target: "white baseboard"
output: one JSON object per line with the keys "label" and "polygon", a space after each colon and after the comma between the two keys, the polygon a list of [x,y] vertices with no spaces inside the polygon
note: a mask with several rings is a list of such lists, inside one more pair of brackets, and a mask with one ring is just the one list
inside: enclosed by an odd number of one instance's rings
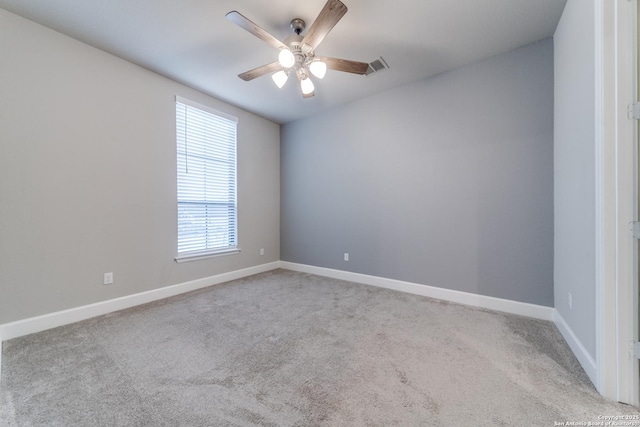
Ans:
{"label": "white baseboard", "polygon": [[280,268],[385,288],[462,304],[520,315],[533,318],[554,321],[558,328],[590,378],[595,384],[596,372],[595,362],[561,316],[554,308],[424,285],[357,273],[282,261],[269,263],[186,282],[101,302],[21,320],[0,325],[0,373],[2,365],[2,341],[42,331],[173,296],[225,282]]}
{"label": "white baseboard", "polygon": [[269,263],[199,279],[118,298],[12,322],[0,325],[0,342],[113,312],[221,283],[280,268],[360,283],[478,307],[546,320],[556,320],[553,308],[464,292],[363,274],[282,261]]}
{"label": "white baseboard", "polygon": [[281,261],[281,268],[364,284],[385,288],[467,305],[520,315],[533,318],[552,321],[554,317],[554,308],[475,294],[425,285],[351,272],[307,265]]}
{"label": "white baseboard", "polygon": [[274,262],[216,275],[195,280],[109,300],[34,317],[8,323],[0,325],[0,342],[83,320],[139,305],[155,301],[199,289],[229,281],[280,268],[280,261]]}
{"label": "white baseboard", "polygon": [[598,384],[597,377],[597,367],[594,359],[587,350],[557,310],[554,309],[554,315],[553,320],[562,335],[588,376],[593,384]]}

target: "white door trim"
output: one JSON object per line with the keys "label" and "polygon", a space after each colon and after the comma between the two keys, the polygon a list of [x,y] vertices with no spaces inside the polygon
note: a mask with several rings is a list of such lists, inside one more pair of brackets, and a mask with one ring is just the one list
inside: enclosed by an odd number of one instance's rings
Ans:
{"label": "white door trim", "polygon": [[635,91],[636,45],[636,0],[595,0],[595,33],[596,121],[595,125],[596,143],[596,302],[596,359],[598,374],[596,387],[605,397],[622,402],[638,405],[638,372],[637,363],[629,352],[629,344],[637,335],[638,321],[634,312],[634,306],[637,302],[637,281],[635,277],[636,243],[629,230],[629,223],[635,219],[636,203],[633,196],[637,190],[634,170],[635,152],[635,123],[627,118],[626,107],[633,101]]}

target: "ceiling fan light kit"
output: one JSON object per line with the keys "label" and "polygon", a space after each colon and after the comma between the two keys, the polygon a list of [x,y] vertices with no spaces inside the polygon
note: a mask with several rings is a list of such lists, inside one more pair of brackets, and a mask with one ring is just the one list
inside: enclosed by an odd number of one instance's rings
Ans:
{"label": "ceiling fan light kit", "polygon": [[320,79],[324,78],[328,69],[362,75],[367,75],[369,71],[369,64],[361,62],[328,57],[316,57],[315,50],[321,42],[347,11],[347,7],[339,0],[328,0],[318,16],[305,35],[300,35],[307,25],[302,19],[296,18],[290,22],[291,27],[295,34],[288,37],[282,42],[235,10],[227,13],[226,18],[240,27],[251,33],[273,47],[279,49],[278,61],[238,74],[241,79],[249,81],[261,76],[272,73],[272,79],[278,88],[282,88],[288,79],[290,70],[294,70],[299,81],[302,94],[305,99],[315,95],[315,88],[310,75]]}

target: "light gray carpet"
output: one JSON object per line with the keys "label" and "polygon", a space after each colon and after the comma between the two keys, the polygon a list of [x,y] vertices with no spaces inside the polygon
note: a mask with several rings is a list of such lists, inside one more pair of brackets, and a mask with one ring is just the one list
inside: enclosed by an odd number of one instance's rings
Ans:
{"label": "light gray carpet", "polygon": [[12,426],[205,426],[285,425],[372,426],[554,425],[554,421],[598,421],[598,415],[639,414],[634,408],[606,401],[597,394],[552,323],[466,307],[373,287],[282,270],[277,270],[56,329],[8,341],[4,345],[0,410],[0,424]]}

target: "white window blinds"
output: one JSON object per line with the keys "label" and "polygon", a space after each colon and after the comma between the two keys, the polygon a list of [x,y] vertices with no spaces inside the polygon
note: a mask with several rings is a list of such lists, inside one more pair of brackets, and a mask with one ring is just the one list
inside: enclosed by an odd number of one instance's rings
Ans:
{"label": "white window blinds", "polygon": [[199,256],[237,249],[236,159],[237,120],[176,96],[177,184],[178,233],[178,256]]}

